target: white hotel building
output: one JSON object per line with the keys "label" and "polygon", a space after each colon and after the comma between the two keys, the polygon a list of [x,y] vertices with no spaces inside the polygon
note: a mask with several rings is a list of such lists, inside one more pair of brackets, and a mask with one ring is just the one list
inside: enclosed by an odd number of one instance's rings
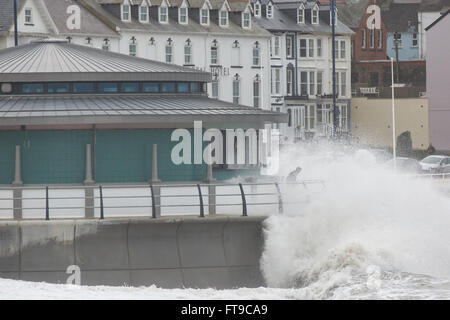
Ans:
{"label": "white hotel building", "polygon": [[[270,53],[271,77],[271,109],[289,113],[289,123],[281,125],[280,130],[287,140],[305,139],[329,136],[332,132],[333,116],[332,81],[331,17],[330,6],[322,4],[315,0],[292,1],[286,0],[254,0],[252,4],[256,23],[272,33]],[[351,91],[351,42],[350,37],[353,32],[338,19],[339,15],[336,10],[336,75],[338,119],[338,131],[344,134],[349,131],[349,118]]]}

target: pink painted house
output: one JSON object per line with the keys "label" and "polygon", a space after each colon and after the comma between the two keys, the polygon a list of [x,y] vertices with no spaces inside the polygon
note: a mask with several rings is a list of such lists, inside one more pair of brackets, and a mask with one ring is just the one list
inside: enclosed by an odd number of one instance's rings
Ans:
{"label": "pink painted house", "polygon": [[450,57],[450,39],[449,35],[450,31],[450,9],[447,9],[436,21],[426,28],[427,34],[427,95],[429,99],[429,113],[430,141],[436,149],[442,152],[450,152]]}

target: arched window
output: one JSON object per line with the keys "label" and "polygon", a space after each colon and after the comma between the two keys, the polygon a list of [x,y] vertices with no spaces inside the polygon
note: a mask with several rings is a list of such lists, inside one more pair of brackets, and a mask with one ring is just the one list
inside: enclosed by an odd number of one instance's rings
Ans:
{"label": "arched window", "polygon": [[134,56],[138,55],[137,54],[137,40],[134,36],[130,39],[129,48],[129,55]]}

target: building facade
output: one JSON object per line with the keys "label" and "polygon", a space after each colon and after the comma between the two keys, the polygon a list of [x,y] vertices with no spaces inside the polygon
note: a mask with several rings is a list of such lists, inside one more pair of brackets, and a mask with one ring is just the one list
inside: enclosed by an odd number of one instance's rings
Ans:
{"label": "building facade", "polygon": [[429,113],[430,129],[430,141],[435,147],[438,150],[450,153],[450,91],[448,90],[450,79],[450,62],[448,58],[450,55],[450,42],[442,40],[448,38],[448,33],[450,29],[450,10],[448,10],[426,29],[427,35],[427,96],[429,99],[430,109]]}
{"label": "building facade", "polygon": [[[288,113],[289,117],[288,123],[279,128],[284,137],[286,142],[328,136],[332,133],[333,123],[331,27],[331,17],[329,4],[323,4],[319,1],[302,1],[294,2],[257,0],[252,3],[256,23],[272,33],[270,49],[271,87],[271,104],[272,110]],[[343,132],[348,132],[348,125],[351,90],[350,85],[351,65],[350,38],[353,32],[340,21],[337,11],[336,30],[336,85],[339,130]]]}

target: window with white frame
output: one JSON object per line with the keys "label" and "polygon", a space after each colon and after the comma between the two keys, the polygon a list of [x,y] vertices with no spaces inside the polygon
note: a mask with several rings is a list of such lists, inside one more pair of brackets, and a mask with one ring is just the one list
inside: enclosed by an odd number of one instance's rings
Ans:
{"label": "window with white frame", "polygon": [[382,34],[382,30],[380,29],[377,30],[378,35],[377,39],[378,43],[378,49],[382,49],[383,38]]}
{"label": "window with white frame", "polygon": [[339,127],[343,130],[347,130],[348,117],[347,112],[347,106],[345,105],[339,105],[337,106],[339,111],[338,122]]}
{"label": "window with white frame", "polygon": [[306,125],[307,123],[306,129],[310,131],[314,131],[316,126],[316,105],[315,105],[312,104],[307,106],[307,118]]}
{"label": "window with white frame", "polygon": [[106,38],[105,38],[102,43],[102,50],[106,51],[110,51],[110,40]]}
{"label": "window with white frame", "polygon": [[259,41],[256,41],[253,47],[253,66],[260,66],[261,62],[260,55],[260,46],[258,42]]}
{"label": "window with white frame", "polygon": [[289,68],[286,71],[286,76],[287,84],[286,89],[288,97],[289,96],[293,95],[293,69]]}
{"label": "window with white frame", "polygon": [[257,1],[254,5],[254,16],[259,18],[260,16],[261,18],[261,4],[258,2]]}
{"label": "window with white frame", "polygon": [[141,6],[139,8],[139,21],[142,23],[148,23],[149,21],[149,10],[148,6],[147,6],[145,1],[143,1]]}
{"label": "window with white frame", "polygon": [[412,36],[412,47],[418,47],[418,35],[417,33],[413,33]]}
{"label": "window with white frame", "polygon": [[315,84],[316,86],[315,79],[315,71],[310,71],[309,74],[309,94],[311,95],[315,95]]}
{"label": "window with white frame", "polygon": [[258,75],[256,75],[253,80],[253,104],[255,108],[259,108],[260,106],[260,95],[261,83],[260,76]]}
{"label": "window with white frame", "polygon": [[216,100],[219,96],[219,80],[217,75],[215,75],[212,80],[211,87],[212,88],[211,95],[212,98],[216,98]]}
{"label": "window with white frame", "polygon": [[300,95],[303,96],[307,96],[308,94],[308,72],[306,71],[301,71],[300,74]]}
{"label": "window with white frame", "polygon": [[200,23],[203,25],[209,25],[209,10],[206,4],[205,2],[205,4],[200,10]]}
{"label": "window with white frame", "polygon": [[220,10],[219,17],[219,25],[223,27],[229,26],[228,25],[228,11],[224,10]]}
{"label": "window with white frame", "polygon": [[162,2],[160,7],[159,8],[159,22],[162,23],[168,23],[168,9],[164,2]]}
{"label": "window with white frame", "polygon": [[235,104],[239,104],[240,102],[240,77],[237,73],[233,78],[232,88],[233,94],[233,103]]}
{"label": "window with white frame", "polygon": [[178,9],[179,13],[178,18],[180,24],[187,24],[188,22],[188,8],[185,6],[183,6]]}
{"label": "window with white frame", "polygon": [[320,39],[317,39],[317,57],[322,57],[322,39],[318,38]]}
{"label": "window with white frame", "polygon": [[304,24],[305,22],[305,10],[303,6],[300,6],[297,10],[297,23],[300,24]]}
{"label": "window with white frame", "polygon": [[361,32],[361,47],[362,49],[366,49],[366,29],[362,29]]}
{"label": "window with white frame", "polygon": [[130,6],[128,2],[126,2],[121,5],[121,20],[124,21],[130,21]]}
{"label": "window with white frame", "polygon": [[300,38],[299,43],[299,57],[304,58],[314,58],[315,52],[315,40],[311,38],[308,39],[304,38]]}
{"label": "window with white frame", "polygon": [[168,39],[166,43],[165,50],[165,62],[168,63],[173,63],[173,43],[171,39]]}
{"label": "window with white frame", "polygon": [[231,66],[239,66],[241,65],[240,60],[240,46],[239,41],[235,40],[233,43],[232,47],[231,58]]}
{"label": "window with white frame", "polygon": [[270,4],[267,4],[266,9],[266,17],[268,18],[272,18],[273,16],[273,8],[272,4],[268,3]]}
{"label": "window with white frame", "polygon": [[214,40],[211,46],[210,52],[211,56],[211,60],[210,61],[212,65],[216,65],[219,64],[218,49],[217,42],[218,41]]}
{"label": "window with white frame", "polygon": [[314,24],[319,24],[319,10],[315,8],[313,8],[311,12],[311,23]]}
{"label": "window with white frame", "polygon": [[25,15],[25,24],[33,24],[32,8],[26,8],[24,9]]}
{"label": "window with white frame", "polygon": [[280,57],[280,36],[274,36],[273,39],[273,56],[276,57]]}
{"label": "window with white frame", "polygon": [[375,33],[374,29],[370,29],[369,32],[369,45],[370,49],[374,49],[375,47]]}
{"label": "window with white frame", "polygon": [[280,95],[281,93],[281,69],[279,68],[272,68],[271,81],[271,94],[274,95]]}
{"label": "window with white frame", "polygon": [[316,94],[318,95],[322,95],[323,93],[323,71],[317,71],[317,77]]}
{"label": "window with white frame", "polygon": [[340,41],[340,59],[346,59],[346,41],[342,40],[344,41]]}
{"label": "window with white frame", "polygon": [[133,37],[132,37],[129,44],[129,55],[132,56],[136,56],[137,54],[137,43],[135,38]]}
{"label": "window with white frame", "polygon": [[184,48],[184,64],[189,65],[190,65],[193,63],[192,58],[192,47],[190,39],[186,40]]}
{"label": "window with white frame", "polygon": [[251,27],[251,16],[249,11],[247,7],[246,11],[242,12],[242,27],[247,29]]}
{"label": "window with white frame", "polygon": [[308,39],[308,48],[309,46],[308,50],[309,54],[308,54],[310,58],[313,58],[314,56],[314,43],[315,43],[314,39]]}
{"label": "window with white frame", "polygon": [[343,97],[347,96],[347,75],[346,71],[341,71],[340,74],[341,77],[340,82],[340,93],[341,97]]}
{"label": "window with white frame", "polygon": [[289,58],[293,58],[293,37],[291,36],[286,36],[286,57]]}

